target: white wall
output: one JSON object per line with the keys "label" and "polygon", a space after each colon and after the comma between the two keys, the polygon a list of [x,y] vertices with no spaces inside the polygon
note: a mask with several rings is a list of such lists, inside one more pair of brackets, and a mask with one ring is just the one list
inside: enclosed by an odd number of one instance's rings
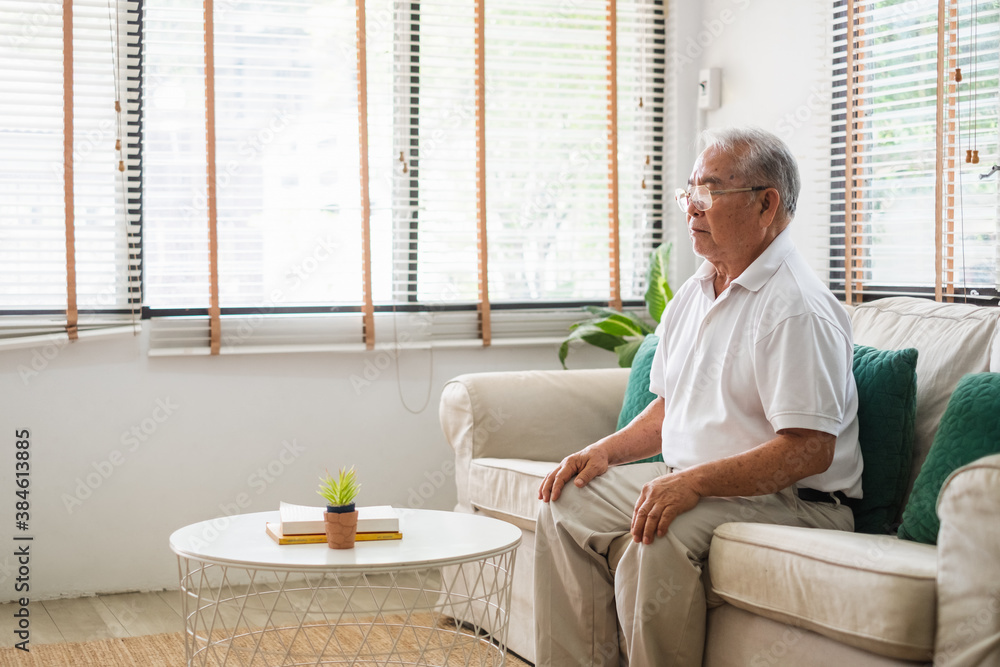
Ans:
{"label": "white wall", "polygon": [[[13,485],[15,429],[31,430],[31,598],[38,599],[111,591],[146,590],[177,586],[176,562],[167,545],[168,534],[185,524],[225,514],[276,509],[279,500],[319,504],[313,488],[322,469],[355,464],[364,483],[361,502],[448,509],[456,500],[450,453],[437,421],[437,403],[444,381],[464,372],[558,367],[554,346],[435,351],[431,376],[426,352],[405,352],[400,362],[401,385],[397,385],[394,363],[375,373],[379,353],[279,355],[150,359],[144,337],[80,342],[67,347],[0,352],[0,378],[3,500],[0,539],[9,546],[15,533]],[[697,127],[753,123],[785,137],[799,157],[804,179],[802,202],[793,228],[800,247],[814,246],[826,223],[814,214],[817,204],[814,157],[819,151],[816,129],[826,122],[829,96],[820,82],[829,74],[818,39],[826,1],[786,2],[772,0],[674,0],[667,23],[680,52],[669,61],[673,120],[668,139],[667,172],[676,183],[685,183],[697,150]],[[723,68],[722,107],[699,120],[693,97],[701,67]],[[676,232],[673,279],[678,285],[695,267],[680,212],[669,203],[668,226]],[[11,547],[0,556],[0,599],[14,599],[15,558]],[[580,349],[570,357],[573,367],[613,366],[611,355]],[[430,391],[428,409],[414,416],[401,405],[400,390],[409,406],[421,406]],[[373,382],[359,389],[349,379],[367,371]],[[37,374],[18,372],[35,364]]]}
{"label": "white wall", "polygon": [[[167,544],[170,532],[187,524],[232,513],[275,510],[280,500],[319,505],[317,476],[326,469],[355,464],[363,484],[359,503],[450,509],[455,502],[453,455],[440,430],[436,409],[443,384],[453,376],[470,371],[559,368],[555,346],[434,351],[432,376],[427,351],[404,351],[398,362],[402,383],[397,386],[395,362],[388,352],[148,358],[146,336],[80,341],[64,347],[53,346],[0,352],[0,432],[4,497],[0,538],[5,546],[0,557],[0,600],[14,599],[17,564],[13,554],[15,496],[13,486],[15,430],[27,428],[31,433],[30,533],[35,539],[31,544],[30,599],[41,599],[104,592],[177,588],[177,564]],[[568,363],[575,368],[614,365],[613,355],[591,348],[571,351]],[[400,391],[411,408],[419,408],[430,394],[426,410],[414,416],[402,406]]]}
{"label": "white wall", "polygon": [[[787,142],[798,160],[802,179],[802,188],[796,217],[791,228],[795,242],[817,271],[826,271],[828,219],[820,208],[828,185],[822,179],[825,166],[829,164],[828,140],[831,100],[829,79],[832,71],[827,49],[827,22],[832,3],[827,0],[705,0],[699,17],[689,18],[675,36],[678,51],[675,62],[690,70],[696,61],[699,68],[719,67],[722,71],[721,108],[702,113],[698,124],[705,129],[744,125],[755,125],[776,134]],[[691,3],[681,0],[677,12],[690,12]],[[680,183],[686,182],[690,167],[690,159],[686,170],[678,174]],[[692,86],[687,94],[692,98],[696,89]]]}

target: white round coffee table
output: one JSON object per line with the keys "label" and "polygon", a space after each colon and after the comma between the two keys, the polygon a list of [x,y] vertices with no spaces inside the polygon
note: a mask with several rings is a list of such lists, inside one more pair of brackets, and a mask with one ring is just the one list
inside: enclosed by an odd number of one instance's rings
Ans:
{"label": "white round coffee table", "polygon": [[[278,521],[277,511],[216,518],[182,528],[170,535],[170,547],[178,556],[188,666],[395,665],[503,665],[506,655],[505,645],[515,553],[521,539],[521,530],[505,522],[481,516],[429,510],[399,509],[402,540],[359,542],[353,550],[331,550],[324,544],[278,545],[265,533],[265,523]],[[466,619],[465,627],[454,624],[451,618]]]}

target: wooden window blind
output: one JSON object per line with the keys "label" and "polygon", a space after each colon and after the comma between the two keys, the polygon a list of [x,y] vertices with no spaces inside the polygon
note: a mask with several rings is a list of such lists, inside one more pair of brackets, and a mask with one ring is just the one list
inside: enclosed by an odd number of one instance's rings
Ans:
{"label": "wooden window blind", "polygon": [[0,345],[36,345],[58,334],[70,339],[111,331],[132,330],[139,318],[141,265],[140,216],[141,127],[139,121],[141,65],[138,3],[125,0],[13,0],[0,6],[0,72],[0,244]]}
{"label": "wooden window blind", "polygon": [[[491,304],[613,300],[612,219],[620,218],[621,270],[628,278],[621,290],[624,300],[638,299],[650,246],[661,227],[664,47],[663,5],[653,2],[621,0],[614,5],[598,0],[575,4],[571,11],[557,2],[527,3],[511,0],[486,0],[476,3],[437,0],[381,6],[380,15],[396,17],[396,56],[383,62],[369,61],[369,95],[376,96],[392,82],[391,108],[369,109],[370,126],[384,126],[383,136],[393,135],[394,149],[372,157],[372,182],[395,182],[393,209],[393,292],[380,295],[397,303],[449,305],[481,303],[483,287]],[[613,194],[614,172],[620,181],[617,206]]]}
{"label": "wooden window blind", "polygon": [[[997,295],[997,178],[979,179],[997,159],[998,49],[998,8],[994,2],[875,2],[868,0],[845,0],[835,3],[835,70],[832,161],[830,284],[849,304],[888,295],[931,295],[939,300],[959,295],[967,299],[992,298]],[[977,146],[980,163],[965,162],[964,153]],[[956,82],[956,67],[966,74]]]}
{"label": "wooden window blind", "polygon": [[[264,350],[286,345],[311,350],[392,341],[398,321],[423,340],[445,344],[477,339],[481,343],[564,334],[580,304],[641,301],[649,252],[661,235],[665,44],[663,4],[650,0],[589,0],[569,8],[553,0],[541,5],[514,0],[484,0],[478,4],[447,0],[368,0],[353,6],[305,1],[215,5],[213,35],[214,77],[207,77],[203,53],[205,23],[199,8],[181,0],[145,0],[145,62],[149,77],[157,82],[145,119],[146,170],[147,311],[154,319],[153,350],[196,350],[212,346],[204,318],[219,322],[220,352]],[[206,238],[212,217],[206,160],[214,161],[217,208],[218,262],[213,272]],[[213,93],[216,158],[207,157],[208,131],[200,120]],[[219,318],[210,317],[213,275],[218,278]]]}

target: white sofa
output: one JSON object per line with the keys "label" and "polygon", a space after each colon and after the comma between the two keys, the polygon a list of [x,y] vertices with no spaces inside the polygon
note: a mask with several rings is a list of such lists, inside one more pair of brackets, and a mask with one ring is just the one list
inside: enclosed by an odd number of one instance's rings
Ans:
{"label": "white sofa", "polygon": [[[742,523],[729,523],[716,530],[705,578],[711,606],[704,664],[711,667],[789,665],[835,665],[839,667],[928,664],[953,666],[1000,665],[1000,456],[990,456],[956,472],[946,484],[937,502],[942,524],[937,547],[900,540],[895,537]],[[456,453],[457,511],[481,512],[517,524],[525,532],[515,568],[508,641],[509,650],[533,662],[533,556],[538,483],[560,458],[614,431],[629,371],[611,369],[467,374],[447,383],[440,404],[441,427]],[[855,342],[883,349],[919,349],[916,439],[911,485],[932,442],[939,421],[957,381],[966,373],[1000,370],[999,309],[897,297],[852,308]]]}

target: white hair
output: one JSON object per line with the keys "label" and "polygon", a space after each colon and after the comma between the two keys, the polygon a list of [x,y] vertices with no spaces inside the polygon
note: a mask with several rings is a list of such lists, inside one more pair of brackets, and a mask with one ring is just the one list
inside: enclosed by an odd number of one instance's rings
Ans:
{"label": "white hair", "polygon": [[789,221],[793,218],[801,185],[797,163],[786,143],[772,133],[753,127],[706,130],[702,135],[706,150],[713,148],[731,157],[736,172],[748,186],[763,185],[777,189],[781,204]]}

